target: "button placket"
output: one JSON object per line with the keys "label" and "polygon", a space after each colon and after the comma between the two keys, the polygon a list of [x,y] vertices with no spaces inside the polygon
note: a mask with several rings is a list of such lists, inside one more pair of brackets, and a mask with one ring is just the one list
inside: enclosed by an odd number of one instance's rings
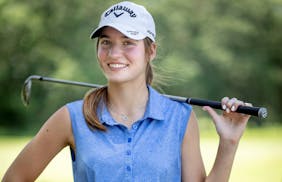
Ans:
{"label": "button placket", "polygon": [[132,139],[134,131],[132,130],[128,130],[128,132],[126,138],[126,147],[124,152],[125,158],[125,174],[126,180],[124,181],[132,181],[132,159],[133,161],[132,156],[132,145],[133,137]]}

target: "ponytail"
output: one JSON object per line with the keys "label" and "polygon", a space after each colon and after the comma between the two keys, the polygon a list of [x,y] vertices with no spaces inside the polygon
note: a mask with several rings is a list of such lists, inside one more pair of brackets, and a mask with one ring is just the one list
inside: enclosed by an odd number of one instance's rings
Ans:
{"label": "ponytail", "polygon": [[106,131],[106,127],[102,124],[101,123],[98,117],[97,112],[98,105],[102,102],[99,101],[104,101],[104,103],[106,103],[107,87],[101,87],[103,88],[94,89],[90,90],[85,96],[84,98],[83,109],[83,113],[86,121],[89,127],[93,129],[97,129],[102,131]]}

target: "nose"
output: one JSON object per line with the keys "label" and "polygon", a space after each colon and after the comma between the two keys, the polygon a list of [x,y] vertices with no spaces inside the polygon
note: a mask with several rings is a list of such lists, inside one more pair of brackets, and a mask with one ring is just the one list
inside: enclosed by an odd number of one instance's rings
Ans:
{"label": "nose", "polygon": [[122,55],[122,51],[123,51],[121,47],[120,46],[115,44],[114,46],[113,44],[108,53],[108,55],[112,58],[117,58],[121,56]]}

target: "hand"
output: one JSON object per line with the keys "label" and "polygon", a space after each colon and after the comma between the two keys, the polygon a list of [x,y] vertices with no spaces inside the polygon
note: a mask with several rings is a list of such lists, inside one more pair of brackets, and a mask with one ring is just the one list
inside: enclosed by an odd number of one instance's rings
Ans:
{"label": "hand", "polygon": [[234,143],[238,143],[246,127],[248,121],[250,117],[250,115],[242,114],[233,112],[237,110],[238,106],[243,105],[248,106],[252,106],[251,104],[242,102],[243,101],[238,100],[235,98],[229,99],[228,97],[224,97],[221,102],[222,102],[222,107],[224,111],[221,115],[217,114],[212,108],[208,106],[203,106],[203,110],[207,111],[211,116],[215,125],[217,132],[220,137],[220,139]]}

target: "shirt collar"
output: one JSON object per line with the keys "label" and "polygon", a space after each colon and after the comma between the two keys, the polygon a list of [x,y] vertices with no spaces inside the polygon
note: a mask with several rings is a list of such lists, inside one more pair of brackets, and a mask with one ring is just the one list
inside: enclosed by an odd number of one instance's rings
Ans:
{"label": "shirt collar", "polygon": [[164,102],[164,96],[163,96],[160,94],[150,86],[148,86],[149,94],[149,98],[146,109],[144,116],[144,119],[149,118],[151,118],[157,120],[163,120],[164,118],[165,107],[164,109],[165,104],[163,104]]}
{"label": "shirt collar", "polygon": [[[150,86],[148,84],[149,97],[146,108],[145,113],[142,120],[149,118],[153,119],[154,120],[164,120],[165,107],[164,101],[164,97]],[[105,123],[109,125],[118,125],[118,123],[112,118],[108,109],[103,102],[102,102],[98,108],[98,119],[99,117],[101,124]]]}

